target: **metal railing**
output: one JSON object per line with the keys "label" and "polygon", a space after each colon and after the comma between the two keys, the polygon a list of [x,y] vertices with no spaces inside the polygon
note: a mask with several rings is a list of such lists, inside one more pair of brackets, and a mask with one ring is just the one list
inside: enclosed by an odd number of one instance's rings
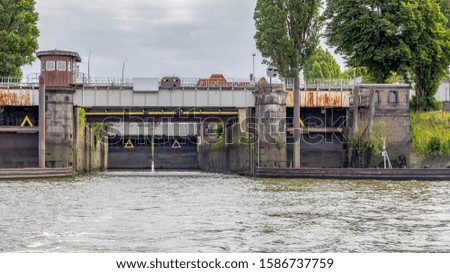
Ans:
{"label": "metal railing", "polygon": [[36,87],[39,85],[38,78],[27,76],[26,78],[6,76],[0,76],[0,86],[1,88],[22,87]]}
{"label": "metal railing", "polygon": [[[254,89],[255,84],[263,78],[257,79],[256,83],[247,79],[231,78],[217,79],[201,78],[188,77],[186,78],[180,78],[181,82],[181,88],[216,89]],[[74,75],[74,83],[88,87],[133,87],[133,79],[128,78],[124,79],[111,77],[89,77],[83,73],[79,73],[78,76]],[[337,79],[335,80],[309,80],[300,82],[300,89],[303,90],[342,90],[354,88],[354,83],[353,79]],[[0,87],[4,88],[19,87],[38,87],[39,83],[38,79],[39,75],[37,74],[31,74],[24,78],[12,77],[0,77]],[[271,84],[285,84],[287,90],[293,90],[294,86],[294,79],[289,79],[285,80],[273,79]],[[267,78],[265,82],[269,82]],[[161,82],[159,82],[159,86],[161,86]]]}
{"label": "metal railing", "polygon": [[[322,79],[316,80],[318,79],[310,79],[312,80],[303,81],[305,80],[300,81],[300,89],[303,90],[309,90],[313,89],[318,90],[334,90],[338,89],[342,90],[346,89],[350,89],[354,87],[354,83],[353,79],[328,79],[326,80]],[[288,79],[283,82],[286,84],[286,89],[289,90],[293,90],[294,88],[294,79]]]}
{"label": "metal railing", "polygon": [[112,87],[116,86],[131,87],[133,86],[133,80],[131,79],[123,79],[119,78],[109,77],[89,77],[85,74],[81,74],[80,76],[75,78],[74,83],[79,84],[84,86],[97,87]]}

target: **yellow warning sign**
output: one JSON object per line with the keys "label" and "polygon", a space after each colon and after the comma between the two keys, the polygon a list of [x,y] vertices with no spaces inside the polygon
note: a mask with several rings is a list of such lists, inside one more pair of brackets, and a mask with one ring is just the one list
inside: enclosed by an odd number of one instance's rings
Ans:
{"label": "yellow warning sign", "polygon": [[27,114],[26,116],[21,124],[21,127],[24,127],[26,123],[27,124],[28,124],[29,127],[33,127],[33,125],[31,121],[28,116]]}
{"label": "yellow warning sign", "polygon": [[132,142],[131,143],[131,139],[130,139],[125,143],[124,148],[130,149],[134,149],[135,148]]}
{"label": "yellow warning sign", "polygon": [[175,140],[172,146],[172,148],[177,149],[181,148],[181,147],[180,143],[176,140]]}
{"label": "yellow warning sign", "polygon": [[304,129],[305,125],[302,119],[300,117],[299,120],[301,127],[303,127]]}

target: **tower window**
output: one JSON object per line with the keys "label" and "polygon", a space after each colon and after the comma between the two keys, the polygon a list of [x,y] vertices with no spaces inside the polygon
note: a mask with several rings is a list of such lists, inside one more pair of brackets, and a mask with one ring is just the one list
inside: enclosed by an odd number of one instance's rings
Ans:
{"label": "tower window", "polygon": [[66,71],[66,62],[64,61],[57,61],[57,70],[60,71]]}
{"label": "tower window", "polygon": [[55,61],[46,61],[46,71],[54,71],[55,69]]}

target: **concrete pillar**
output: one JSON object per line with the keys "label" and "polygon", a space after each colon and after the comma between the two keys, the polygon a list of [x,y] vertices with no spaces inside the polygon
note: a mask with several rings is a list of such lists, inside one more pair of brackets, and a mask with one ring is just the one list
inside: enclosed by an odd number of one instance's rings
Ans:
{"label": "concrete pillar", "polygon": [[258,136],[257,140],[256,159],[259,165],[258,167],[278,167],[282,168],[286,167],[286,91],[284,86],[280,85],[273,86],[269,85],[258,85],[255,90],[254,93],[256,97],[255,108],[255,119],[257,126]]}
{"label": "concrete pillar", "polygon": [[45,132],[46,125],[46,121],[45,123],[46,118],[45,113],[46,113],[45,92],[45,84],[44,77],[40,75],[39,80],[39,168],[45,168],[46,166],[46,151],[45,147],[46,137],[45,139],[46,131]]}
{"label": "concrete pillar", "polygon": [[49,167],[73,167],[73,148],[74,122],[73,99],[74,88],[46,88],[46,95],[46,166]]}

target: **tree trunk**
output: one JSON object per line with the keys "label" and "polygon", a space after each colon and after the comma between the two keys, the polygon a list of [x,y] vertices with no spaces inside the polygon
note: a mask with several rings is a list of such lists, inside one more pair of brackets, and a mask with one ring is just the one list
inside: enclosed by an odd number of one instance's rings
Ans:
{"label": "tree trunk", "polygon": [[294,149],[293,158],[294,168],[299,168],[301,167],[300,154],[300,148],[301,150],[300,144],[301,140],[300,125],[300,80],[298,75],[297,75],[294,80],[294,113],[293,117],[294,135]]}

